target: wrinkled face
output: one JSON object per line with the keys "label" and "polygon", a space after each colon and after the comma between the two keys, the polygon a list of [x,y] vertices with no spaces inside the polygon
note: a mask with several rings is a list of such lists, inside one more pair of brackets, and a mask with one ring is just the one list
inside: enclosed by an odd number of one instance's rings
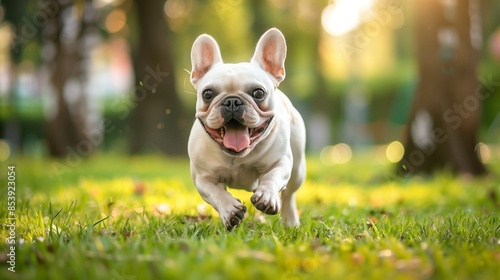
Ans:
{"label": "wrinkled face", "polygon": [[274,116],[273,109],[272,95],[275,88],[267,73],[258,66],[252,63],[240,63],[238,64],[221,64],[214,67],[200,80],[197,90],[197,98],[196,117],[200,120],[209,136],[220,145],[223,151],[230,155],[240,156],[247,155],[260,140],[265,138]]}

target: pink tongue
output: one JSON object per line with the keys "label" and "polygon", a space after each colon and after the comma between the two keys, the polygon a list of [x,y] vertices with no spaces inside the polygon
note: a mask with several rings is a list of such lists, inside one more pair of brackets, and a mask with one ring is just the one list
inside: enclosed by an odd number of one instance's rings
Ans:
{"label": "pink tongue", "polygon": [[223,143],[225,147],[232,150],[236,152],[239,152],[243,150],[249,146],[250,142],[250,136],[246,127],[242,127],[240,128],[232,128],[226,129],[226,131],[223,139]]}

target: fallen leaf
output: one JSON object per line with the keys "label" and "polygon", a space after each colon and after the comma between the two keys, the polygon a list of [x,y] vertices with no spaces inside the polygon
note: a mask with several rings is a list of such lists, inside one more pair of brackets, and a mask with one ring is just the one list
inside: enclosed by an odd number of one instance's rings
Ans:
{"label": "fallen leaf", "polygon": [[191,222],[197,223],[198,222],[206,221],[211,219],[211,216],[209,215],[201,215],[195,216],[185,215],[184,218],[186,221]]}
{"label": "fallen leaf", "polygon": [[133,229],[129,231],[122,232],[122,236],[126,238],[128,238],[136,234],[136,230],[134,229]]}
{"label": "fallen leaf", "polygon": [[134,194],[140,196],[144,195],[145,189],[146,191],[146,187],[145,183],[141,182],[134,182]]}

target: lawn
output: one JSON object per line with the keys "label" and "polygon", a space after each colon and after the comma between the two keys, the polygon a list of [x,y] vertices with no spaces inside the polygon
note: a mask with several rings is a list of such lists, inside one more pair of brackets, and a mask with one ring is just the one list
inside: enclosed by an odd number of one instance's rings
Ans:
{"label": "lawn", "polygon": [[[0,222],[0,266],[2,279],[198,279],[500,279],[500,177],[495,175],[480,179],[456,178],[449,174],[401,179],[392,175],[390,165],[376,161],[371,154],[356,157],[348,164],[327,167],[313,157],[309,158],[307,181],[298,193],[298,205],[302,224],[300,228],[283,228],[277,216],[258,215],[249,201],[251,194],[240,191],[231,192],[246,203],[249,210],[241,226],[230,232],[226,231],[214,210],[202,201],[190,180],[188,159],[168,159],[158,156],[132,157],[101,155],[80,162],[74,161],[21,158],[1,165]],[[15,193],[8,193],[8,163],[15,163]],[[15,210],[7,208],[11,196],[15,196]],[[496,163],[488,167],[500,175],[500,164]],[[12,254],[10,247],[13,239],[16,246]],[[14,252],[15,268],[10,262]]]}

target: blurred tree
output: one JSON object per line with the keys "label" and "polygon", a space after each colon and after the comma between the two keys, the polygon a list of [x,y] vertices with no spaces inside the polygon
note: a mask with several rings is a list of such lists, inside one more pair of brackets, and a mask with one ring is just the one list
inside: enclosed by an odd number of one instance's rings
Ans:
{"label": "blurred tree", "polygon": [[134,96],[135,107],[132,112],[130,121],[131,125],[130,153],[135,154],[154,149],[159,150],[169,155],[186,155],[187,132],[190,124],[176,91],[174,72],[174,62],[172,58],[171,33],[163,16],[164,12],[164,0],[157,0],[143,1],[135,0],[135,6],[138,24],[138,43],[133,53],[133,60],[136,84]]}
{"label": "blurred tree", "polygon": [[[11,49],[10,58],[7,59],[7,65],[12,72],[15,65],[19,64],[21,60],[22,50],[21,46],[24,42],[19,39],[21,35],[22,20],[29,2],[26,0],[20,0],[18,1],[8,1],[0,3],[0,8],[5,7],[2,11],[2,15],[6,21],[10,22],[13,26],[15,28],[11,44]],[[5,121],[5,127],[2,127],[4,131],[0,131],[0,137],[4,138],[9,142],[12,153],[16,153],[20,150],[21,142],[21,124],[19,118],[18,97],[15,90],[11,90],[14,86],[12,82],[7,82],[7,103],[10,104],[10,118],[1,121]],[[0,21],[0,25],[4,23]]]}
{"label": "blurred tree", "polygon": [[93,103],[88,85],[89,76],[91,51],[99,40],[99,33],[96,27],[97,15],[91,0],[76,2],[51,2],[39,7],[47,16],[46,21],[43,25],[42,36],[42,42],[43,46],[42,57],[44,65],[42,70],[48,73],[52,90],[49,89],[47,94],[51,94],[49,107],[46,113],[46,137],[49,153],[53,156],[61,157],[71,155],[87,156],[94,152],[102,141],[102,131],[99,127],[100,115]]}
{"label": "blurred tree", "polygon": [[251,28],[254,34],[256,40],[258,40],[262,34],[270,28],[268,18],[267,20],[267,15],[269,12],[270,7],[266,4],[266,0],[254,0],[250,6],[250,10],[252,14],[253,18],[252,25],[251,23]]}
{"label": "blurred tree", "polygon": [[480,117],[480,103],[485,95],[478,82],[477,75],[478,52],[482,44],[479,9],[479,0],[442,1],[425,0],[416,2],[416,45],[420,79],[416,92],[404,135],[405,154],[398,164],[398,174],[429,173],[442,168],[449,168],[455,172],[462,174],[480,175],[486,172],[485,167],[479,159],[476,150],[477,140],[476,136]]}

